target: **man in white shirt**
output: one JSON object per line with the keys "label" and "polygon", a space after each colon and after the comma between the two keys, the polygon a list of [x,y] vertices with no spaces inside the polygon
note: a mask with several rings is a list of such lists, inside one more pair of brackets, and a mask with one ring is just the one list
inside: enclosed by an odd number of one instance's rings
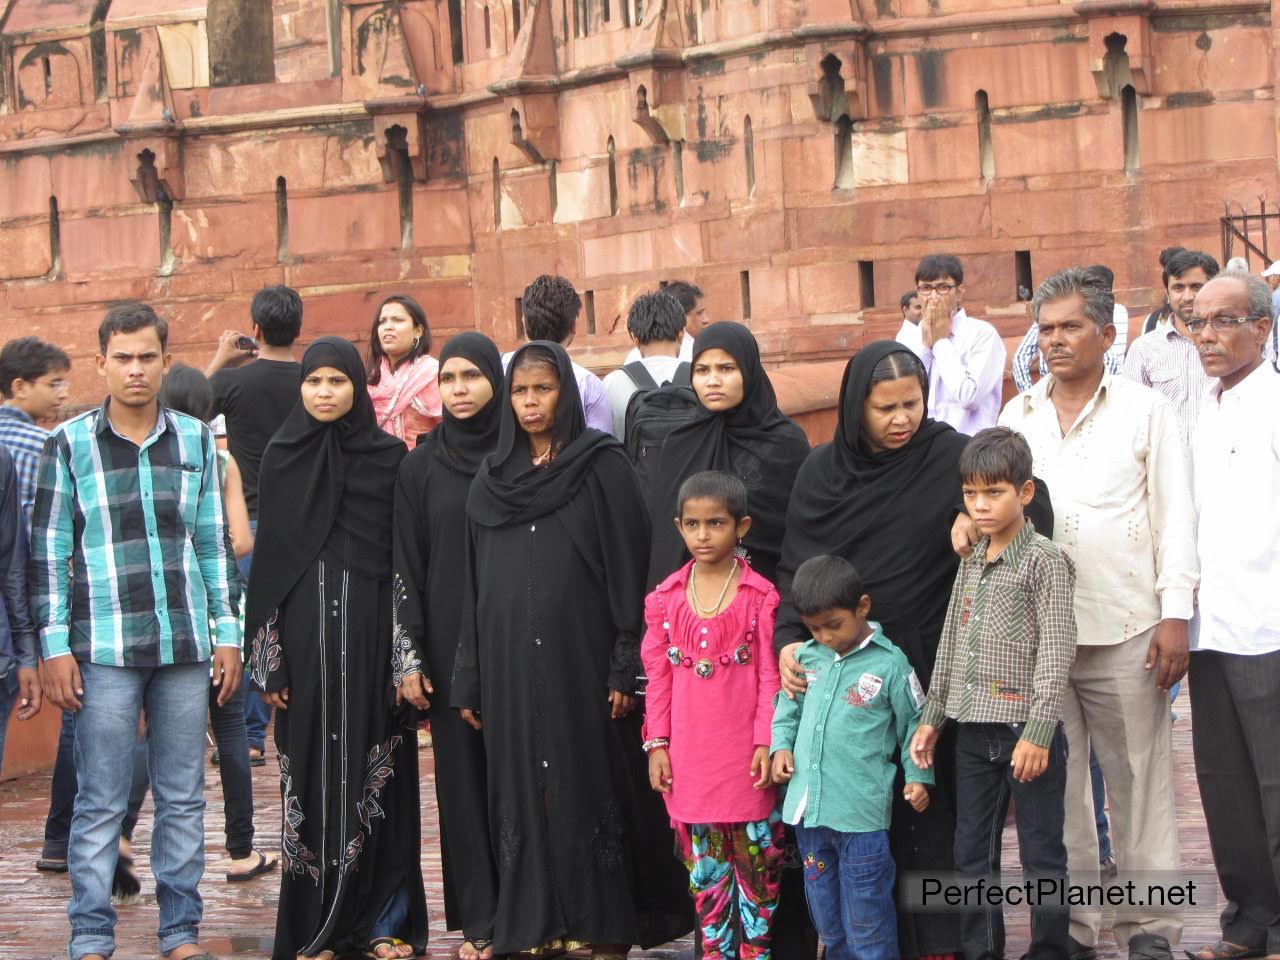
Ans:
{"label": "man in white shirt", "polygon": [[1209,254],[1198,251],[1182,250],[1169,257],[1163,269],[1163,280],[1170,309],[1166,318],[1157,321],[1155,329],[1136,338],[1124,360],[1122,375],[1157,390],[1175,406],[1185,443],[1190,444],[1203,398],[1210,381],[1203,369],[1197,351],[1185,324],[1191,317],[1197,293],[1219,272],[1217,261]]}
{"label": "man in white shirt", "polygon": [[[678,351],[679,360],[691,363],[694,339],[711,322],[707,314],[704,292],[698,287],[686,281],[676,280],[661,288],[659,292],[664,293],[676,299],[685,315],[686,321],[685,330],[679,344]],[[642,352],[638,346],[628,352],[624,360],[625,365],[642,359]]]}
{"label": "man in white shirt", "polygon": [[[664,290],[638,296],[628,311],[627,330],[639,356],[639,361],[629,361],[624,367],[605,376],[604,386],[611,410],[614,436],[625,442],[626,411],[631,398],[641,386],[658,386],[672,381],[683,363],[686,368],[684,383],[688,382],[688,363],[680,357],[680,339],[686,323],[686,314],[677,300]],[[640,362],[653,384],[638,382],[628,369],[633,362]]]}
{"label": "man in white shirt", "polygon": [[[1034,294],[1032,309],[1050,375],[1006,405],[999,422],[1023,434],[1032,448],[1036,473],[1051,489],[1055,514],[1053,540],[1073,557],[1078,574],[1074,604],[1080,638],[1062,709],[1069,744],[1065,839],[1070,871],[1077,882],[1098,882],[1098,844],[1089,771],[1089,746],[1095,750],[1109,789],[1118,871],[1176,871],[1180,865],[1173,796],[1169,688],[1186,673],[1189,621],[1198,574],[1188,458],[1172,406],[1153,390],[1106,372],[1104,358],[1114,339],[1112,292],[1084,269],[1071,268],[1046,279]],[[1180,939],[1183,918],[1177,908],[1122,906],[1117,911],[1113,933],[1132,958],[1172,960],[1171,945]],[[1102,911],[1074,908],[1071,917],[1072,960],[1094,957]],[[957,520],[957,544],[977,541],[977,533]]]}
{"label": "man in white shirt", "polygon": [[1244,272],[1224,272],[1198,292],[1189,326],[1210,384],[1192,444],[1193,488],[1198,517],[1197,543],[1202,570],[1198,598],[1198,641],[1191,657],[1193,741],[1197,775],[1215,866],[1227,905],[1221,916],[1222,940],[1189,957],[1280,956],[1280,727],[1280,596],[1274,580],[1280,568],[1280,516],[1274,508],[1280,500],[1280,375],[1262,356],[1274,322],[1270,292],[1262,281]]}
{"label": "man in white shirt", "polygon": [[[1019,392],[1025,392],[1032,387],[1031,371],[1033,363],[1039,363],[1038,371],[1041,378],[1048,375],[1047,364],[1038,351],[1038,326],[1033,322],[1014,354],[1012,362],[1012,376]],[[1104,360],[1109,373],[1119,373],[1125,356],[1129,324],[1129,314],[1125,306],[1116,303],[1113,310],[1113,323],[1116,329],[1116,337]],[[1088,268],[1088,272],[1095,276],[1114,292],[1114,272],[1104,265],[1096,264]]]}
{"label": "man in white shirt", "polygon": [[948,254],[926,256],[917,267],[915,278],[923,310],[919,324],[906,317],[895,339],[916,353],[929,373],[929,414],[933,419],[946,422],[962,433],[972,434],[995,424],[1000,408],[1006,352],[1002,340],[992,324],[968,316],[960,305],[964,294],[963,267],[957,258]]}

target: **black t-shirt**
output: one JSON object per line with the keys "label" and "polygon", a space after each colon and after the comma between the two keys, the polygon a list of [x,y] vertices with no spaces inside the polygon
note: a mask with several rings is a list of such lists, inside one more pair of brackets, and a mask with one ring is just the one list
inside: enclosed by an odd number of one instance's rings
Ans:
{"label": "black t-shirt", "polygon": [[242,474],[244,494],[251,519],[256,519],[259,469],[266,446],[298,401],[300,395],[301,367],[300,363],[258,359],[242,367],[221,369],[211,377],[217,412],[225,414],[229,448]]}

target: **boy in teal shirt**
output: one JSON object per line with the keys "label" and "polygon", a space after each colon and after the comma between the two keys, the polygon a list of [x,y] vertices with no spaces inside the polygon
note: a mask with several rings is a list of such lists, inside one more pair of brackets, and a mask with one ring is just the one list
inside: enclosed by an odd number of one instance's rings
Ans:
{"label": "boy in teal shirt", "polygon": [[906,777],[904,797],[917,813],[929,805],[927,786],[934,783],[933,772],[918,769],[908,751],[925,695],[905,655],[884,636],[878,624],[867,620],[871,601],[856,570],[844,559],[819,555],[797,568],[790,600],[813,636],[796,655],[808,678],[808,689],[793,700],[781,692],[775,699],[771,752],[775,783],[789,784],[783,807],[783,820],[794,825],[804,867],[806,896],[813,921],[825,945],[827,960],[893,960],[899,956],[893,893],[896,872],[888,841],[896,767],[889,758],[898,751]]}

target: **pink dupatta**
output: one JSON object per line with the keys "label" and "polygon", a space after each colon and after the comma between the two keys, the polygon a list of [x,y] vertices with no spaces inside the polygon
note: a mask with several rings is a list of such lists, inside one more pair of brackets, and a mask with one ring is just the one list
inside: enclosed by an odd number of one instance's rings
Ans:
{"label": "pink dupatta", "polygon": [[442,414],[438,383],[439,363],[433,356],[425,355],[393,372],[387,359],[383,357],[379,383],[368,388],[375,410],[378,426],[388,433],[405,441],[412,450],[418,435],[428,431],[438,423]]}

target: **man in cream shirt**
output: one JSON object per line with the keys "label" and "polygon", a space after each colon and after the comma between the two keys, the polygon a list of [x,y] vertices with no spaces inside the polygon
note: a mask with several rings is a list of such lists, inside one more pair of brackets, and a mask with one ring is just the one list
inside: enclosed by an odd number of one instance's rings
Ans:
{"label": "man in cream shirt", "polygon": [[[1054,541],[1073,557],[1078,573],[1074,606],[1079,629],[1077,654],[1063,702],[1064,725],[1069,745],[1065,838],[1070,872],[1076,882],[1098,882],[1098,851],[1089,768],[1089,746],[1095,750],[1109,788],[1117,865],[1122,873],[1178,870],[1180,864],[1172,782],[1169,688],[1185,674],[1188,658],[1188,626],[1198,574],[1188,456],[1173,407],[1154,390],[1106,372],[1104,358],[1115,337],[1112,292],[1084,269],[1072,267],[1042,282],[1031,304],[1050,375],[1006,404],[998,422],[1025,435],[1033,452],[1035,472],[1051,490],[1055,514]],[[1123,906],[1117,909],[1113,933],[1118,944],[1139,960],[1169,960],[1182,931],[1181,913],[1175,908]],[[1095,957],[1101,910],[1075,908],[1071,917],[1072,960]],[[968,539],[962,521],[957,521],[957,541]]]}

